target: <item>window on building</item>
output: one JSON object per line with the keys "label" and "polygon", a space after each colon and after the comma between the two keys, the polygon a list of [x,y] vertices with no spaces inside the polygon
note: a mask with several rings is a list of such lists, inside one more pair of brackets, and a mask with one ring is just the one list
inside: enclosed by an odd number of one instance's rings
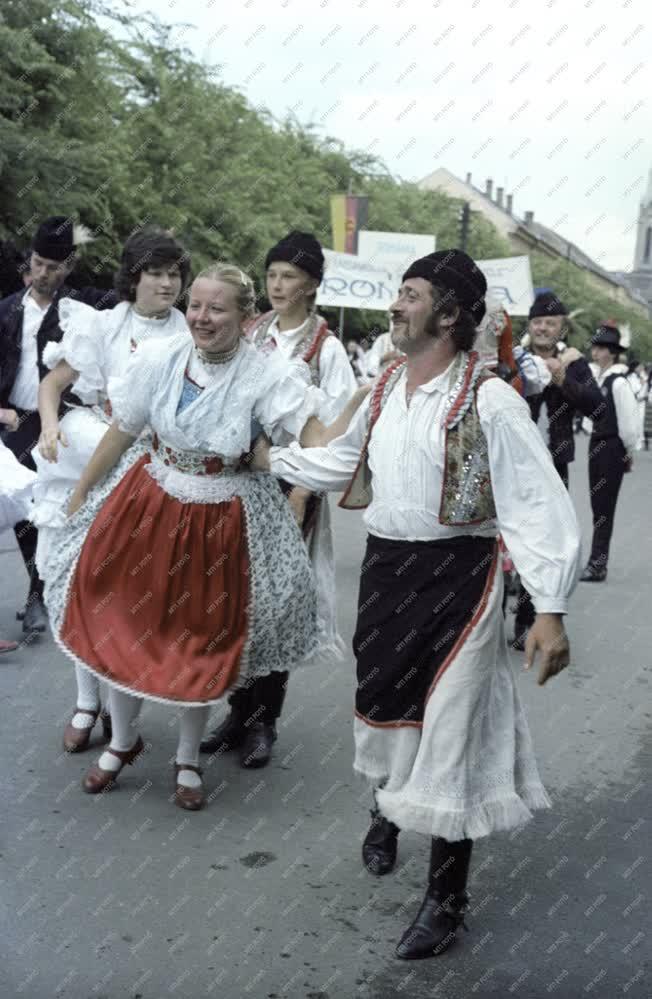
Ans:
{"label": "window on building", "polygon": [[648,227],[646,233],[645,245],[643,263],[649,263],[652,250],[652,227]]}

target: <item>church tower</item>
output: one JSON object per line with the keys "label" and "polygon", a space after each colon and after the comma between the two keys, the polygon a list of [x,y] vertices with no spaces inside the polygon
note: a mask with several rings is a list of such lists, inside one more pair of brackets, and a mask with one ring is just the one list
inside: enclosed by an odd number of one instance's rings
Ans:
{"label": "church tower", "polygon": [[652,168],[648,175],[648,180],[645,192],[640,203],[633,271],[628,277],[629,283],[641,293],[652,310]]}

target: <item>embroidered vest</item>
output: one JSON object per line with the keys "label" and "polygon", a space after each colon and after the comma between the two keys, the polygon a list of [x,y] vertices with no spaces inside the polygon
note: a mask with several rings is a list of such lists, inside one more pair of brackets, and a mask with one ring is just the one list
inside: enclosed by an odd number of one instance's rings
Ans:
{"label": "embroidered vest", "polygon": [[[293,349],[291,355],[293,359],[299,357],[308,364],[313,384],[319,386],[319,362],[321,349],[326,338],[333,334],[328,328],[327,320],[313,312],[306,321],[304,333]],[[271,311],[257,318],[249,328],[247,332],[248,339],[256,348],[264,353],[270,352],[277,347],[270,329],[276,317],[276,312]]]}
{"label": "embroidered vest", "polygon": [[[496,513],[491,484],[487,442],[481,427],[477,406],[477,390],[487,379],[497,377],[483,367],[476,351],[468,355],[458,354],[451,373],[444,420],[445,440],[444,470],[438,522],[450,526],[471,525],[495,518]],[[368,463],[368,449],[373,429],[388,398],[400,379],[406,359],[401,359],[388,367],[375,386],[369,408],[369,422],[359,461],[350,483],[339,504],[343,509],[361,509],[367,507],[372,497],[372,478]]]}

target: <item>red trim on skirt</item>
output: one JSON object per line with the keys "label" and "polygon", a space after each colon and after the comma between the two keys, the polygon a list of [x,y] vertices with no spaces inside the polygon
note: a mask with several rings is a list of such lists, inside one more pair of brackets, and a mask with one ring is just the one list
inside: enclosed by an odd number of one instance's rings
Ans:
{"label": "red trim on skirt", "polygon": [[248,630],[249,565],[244,513],[239,499],[213,504],[185,503],[168,495],[143,467],[150,459],[146,455],[129,470],[105,502],[88,533],[73,578],[60,638],[72,653],[101,677],[142,696],[169,701],[207,703],[218,700],[237,678]]}

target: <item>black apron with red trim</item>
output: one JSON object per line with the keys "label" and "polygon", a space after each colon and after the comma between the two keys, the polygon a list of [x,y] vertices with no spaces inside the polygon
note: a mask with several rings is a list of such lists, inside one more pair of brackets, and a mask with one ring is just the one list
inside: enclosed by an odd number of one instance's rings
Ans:
{"label": "black apron with red trim", "polygon": [[496,563],[496,543],[494,539],[463,536],[442,540],[408,542],[383,539],[369,534],[361,574],[357,624],[352,646],[357,659],[356,714],[369,724],[382,726],[421,725],[429,694],[440,673],[450,665],[456,650],[481,609]]}

